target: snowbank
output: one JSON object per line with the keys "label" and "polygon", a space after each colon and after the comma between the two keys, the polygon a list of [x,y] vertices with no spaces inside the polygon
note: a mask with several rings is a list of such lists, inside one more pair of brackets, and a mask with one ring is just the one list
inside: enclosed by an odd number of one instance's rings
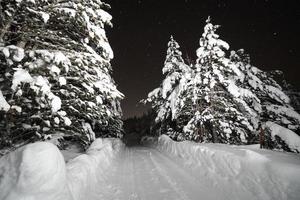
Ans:
{"label": "snowbank", "polygon": [[299,199],[300,193],[300,159],[299,155],[280,152],[275,152],[267,150],[261,150],[252,146],[232,146],[221,144],[199,144],[187,141],[181,142],[174,142],[167,136],[163,134],[153,146],[164,154],[169,155],[172,159],[180,164],[183,163],[187,170],[191,175],[199,180],[204,181],[210,186],[215,188],[216,192],[224,193],[224,199],[250,199],[248,200],[261,199],[267,200],[270,199]]}
{"label": "snowbank", "polygon": [[21,200],[25,199],[36,200],[82,200],[80,199],[88,200],[97,199],[93,195],[97,194],[97,186],[99,182],[104,180],[105,172],[109,167],[114,155],[122,148],[122,142],[117,139],[97,139],[91,146],[86,153],[71,160],[66,164],[62,154],[56,146],[50,143],[42,142],[27,145],[5,156],[0,159],[0,200]]}

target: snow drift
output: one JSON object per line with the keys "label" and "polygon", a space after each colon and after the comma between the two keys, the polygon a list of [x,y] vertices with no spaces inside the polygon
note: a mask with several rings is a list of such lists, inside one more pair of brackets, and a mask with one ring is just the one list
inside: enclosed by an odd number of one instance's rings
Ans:
{"label": "snow drift", "polygon": [[142,140],[146,143],[152,143],[152,145],[164,154],[170,156],[172,160],[184,165],[188,172],[194,177],[200,181],[215,189],[215,191],[223,195],[225,199],[250,199],[248,200],[261,199],[267,200],[270,199],[299,199],[300,193],[300,159],[299,155],[290,153],[276,152],[268,150],[261,150],[256,146],[232,146],[221,144],[199,144],[187,141],[181,142],[175,142],[165,135],[162,135],[157,141],[153,143],[153,139],[145,138]]}
{"label": "snow drift", "polygon": [[62,154],[56,146],[50,143],[40,142],[27,145],[5,156],[0,159],[0,200],[23,200],[27,199],[34,200],[82,200],[80,199],[89,200],[96,199],[97,189],[98,182],[103,181],[106,171],[109,167],[111,162],[115,155],[122,147],[122,142],[118,139],[97,139],[92,144],[85,154],[79,156],[71,160],[66,164]]}

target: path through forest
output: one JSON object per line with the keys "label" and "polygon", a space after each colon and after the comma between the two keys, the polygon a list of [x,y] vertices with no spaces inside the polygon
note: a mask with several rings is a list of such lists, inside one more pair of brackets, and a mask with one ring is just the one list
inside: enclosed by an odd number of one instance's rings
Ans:
{"label": "path through forest", "polygon": [[118,155],[107,174],[103,183],[99,188],[101,191],[101,199],[113,200],[152,200],[156,199],[165,200],[199,200],[199,198],[208,200],[211,199],[224,199],[224,197],[218,195],[213,188],[208,188],[205,183],[198,180],[188,173],[184,166],[153,148],[138,146],[133,147],[128,147]]}

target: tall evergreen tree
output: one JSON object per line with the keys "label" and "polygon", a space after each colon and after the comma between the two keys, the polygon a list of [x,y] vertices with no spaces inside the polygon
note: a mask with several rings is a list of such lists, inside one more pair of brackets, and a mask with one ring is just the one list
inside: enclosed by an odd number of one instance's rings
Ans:
{"label": "tall evergreen tree", "polygon": [[85,146],[97,137],[112,136],[121,136],[122,123],[121,118],[121,111],[119,103],[123,96],[117,89],[111,76],[112,70],[110,61],[114,56],[105,33],[105,25],[111,25],[111,17],[105,10],[110,6],[98,0],[58,1],[60,0],[48,1],[14,0],[10,1],[4,0],[1,4],[1,31],[0,36],[1,88],[3,95],[10,107],[3,112],[0,124],[2,134],[2,142],[11,143],[17,143],[24,140],[29,141],[50,138],[54,135],[68,135],[80,139]]}
{"label": "tall evergreen tree", "polygon": [[[172,89],[164,93],[163,89],[168,76],[172,77],[172,73],[168,74],[161,87],[149,94],[148,101],[152,103],[158,114],[158,120],[160,116],[171,116],[164,124],[165,127],[172,127],[172,130],[162,130],[162,133],[167,133],[177,140],[186,139],[204,142],[217,142],[235,144],[247,144],[256,143],[260,140],[264,147],[273,148],[280,148],[289,151],[300,152],[299,142],[300,143],[299,131],[300,115],[292,108],[290,98],[285,94],[283,90],[270,74],[255,67],[250,64],[250,57],[241,50],[236,52],[232,51],[230,57],[226,55],[229,45],[224,41],[220,39],[216,32],[219,27],[212,24],[210,18],[207,19],[200,42],[200,46],[197,51],[197,61],[195,65],[182,72],[176,82],[177,84],[169,84],[173,87],[165,87]],[[158,102],[153,103],[152,99]]]}
{"label": "tall evergreen tree", "polygon": [[[232,51],[230,58],[239,71],[239,75],[235,78],[239,86],[253,92],[251,93],[260,101],[256,102],[247,101],[247,105],[257,112],[257,118],[265,132],[265,145],[269,148],[279,148],[291,151],[300,151],[293,147],[287,138],[293,137],[297,138],[300,134],[300,115],[296,112],[291,104],[291,100],[280,85],[276,82],[273,75],[263,71],[250,64],[250,59],[248,55],[244,53],[244,50],[239,50],[236,52]],[[282,127],[283,135],[279,135],[275,136],[272,129],[273,126]],[[288,129],[290,131],[283,131]]]}
{"label": "tall evergreen tree", "polygon": [[174,39],[172,35],[171,37],[168,46],[166,58],[162,72],[166,76],[159,88],[157,88],[148,94],[148,98],[143,102],[147,103],[151,103],[152,107],[156,112],[157,116],[155,121],[160,124],[160,131],[164,132],[170,128],[176,128],[172,123],[172,118],[174,118],[176,107],[175,108],[176,102],[173,101],[178,100],[178,87],[183,74],[190,69],[184,62],[181,51],[179,50],[180,46]]}
{"label": "tall evergreen tree", "polygon": [[190,115],[188,123],[183,127],[183,131],[186,133],[186,137],[193,140],[228,143],[246,143],[252,136],[253,126],[247,117],[248,113],[242,108],[244,102],[239,99],[236,93],[235,83],[230,79],[236,73],[232,68],[230,61],[224,56],[226,55],[225,51],[229,49],[229,45],[227,43],[220,39],[216,32],[219,27],[212,24],[209,17],[200,40],[200,46],[197,52],[197,57],[198,57],[193,74],[187,84],[186,91],[182,91],[182,105],[186,106],[191,104],[189,107],[193,109],[189,112]]}

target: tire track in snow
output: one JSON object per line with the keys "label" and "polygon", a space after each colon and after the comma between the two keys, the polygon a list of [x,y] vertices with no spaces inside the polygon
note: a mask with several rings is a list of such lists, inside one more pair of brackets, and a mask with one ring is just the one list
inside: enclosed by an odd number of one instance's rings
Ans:
{"label": "tire track in snow", "polygon": [[151,160],[160,174],[165,178],[172,188],[180,198],[182,200],[190,200],[190,199],[182,188],[179,187],[177,183],[173,180],[172,179],[172,178],[167,175],[166,171],[161,168],[158,163],[154,158],[152,155],[151,150],[149,154]]}
{"label": "tire track in snow", "polygon": [[157,160],[156,163],[161,163],[162,167],[166,169],[165,172],[167,174],[174,179],[177,179],[178,183],[182,185],[182,191],[185,191],[185,194],[191,199],[193,199],[198,200],[200,197],[207,200],[212,200],[223,199],[223,200],[231,198],[229,198],[223,195],[221,196],[222,193],[215,192],[217,188],[213,187],[210,187],[206,185],[206,181],[201,180],[203,181],[198,180],[193,176],[189,173],[186,171],[189,169],[186,169],[182,166],[177,163],[169,157],[166,155],[155,149],[152,148],[148,150],[152,152],[152,159],[154,158]]}
{"label": "tire track in snow", "polygon": [[[127,148],[127,150],[129,154],[126,162],[127,163],[127,167],[129,170],[129,174],[128,172],[130,183],[131,181],[131,186],[129,196],[128,195],[129,200],[140,200],[139,196],[136,191],[136,188],[137,186],[134,174],[135,169],[133,157],[133,152],[132,150]],[[131,162],[128,162],[129,161]]]}
{"label": "tire track in snow", "polygon": [[144,147],[133,147],[131,148],[125,148],[123,152],[118,156],[114,163],[114,167],[112,167],[107,172],[108,176],[102,186],[98,185],[104,193],[104,195],[99,195],[100,199],[113,200],[174,200],[196,200],[203,199],[207,200],[216,199],[225,199],[221,197],[216,198],[216,195],[206,194],[209,193],[214,193],[215,188],[209,188],[208,190],[205,182],[201,184],[195,180],[193,176],[186,171],[189,170],[184,168],[178,163],[177,163],[170,158],[155,149]]}
{"label": "tire track in snow", "polygon": [[144,160],[143,150],[135,149],[131,151],[134,153],[132,158],[134,158],[132,161],[134,166],[134,170],[133,170],[136,186],[135,184],[136,192],[140,200],[144,200],[148,199],[146,195],[146,188],[145,190],[146,184],[149,184],[147,180],[149,179],[149,177],[145,178],[145,173],[147,166],[147,164]]}
{"label": "tire track in snow", "polygon": [[150,157],[151,152],[150,152],[148,148],[143,148],[143,149],[136,151],[137,156],[136,156],[138,161],[143,161],[140,164],[139,168],[138,168],[141,173],[137,175],[139,178],[139,183],[144,186],[141,189],[143,190],[142,194],[143,200],[151,200],[155,199],[164,200],[168,200],[172,199],[174,200],[178,200],[178,195],[176,191],[171,187],[169,183],[165,178],[165,177],[160,174]]}

